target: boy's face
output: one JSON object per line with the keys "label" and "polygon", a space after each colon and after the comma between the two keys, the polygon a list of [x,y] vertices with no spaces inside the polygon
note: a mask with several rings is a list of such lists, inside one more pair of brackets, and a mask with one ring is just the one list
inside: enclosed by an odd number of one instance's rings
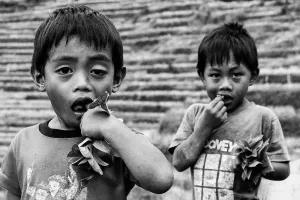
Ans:
{"label": "boy's face", "polygon": [[120,73],[115,72],[112,60],[111,48],[108,45],[100,51],[96,51],[93,47],[88,46],[80,41],[77,37],[72,37],[66,45],[66,38],[62,39],[57,47],[53,47],[49,54],[49,58],[46,64],[43,76],[36,78],[37,83],[44,84],[45,89],[50,100],[53,108],[57,116],[54,120],[55,127],[51,127],[64,130],[78,128],[80,125],[81,118],[87,108],[87,105],[95,98],[106,91],[110,94],[117,91],[125,75],[125,68]]}
{"label": "boy's face", "polygon": [[224,62],[221,66],[215,65],[211,66],[208,62],[205,69],[204,74],[199,74],[206,88],[207,93],[211,100],[212,100],[218,95],[224,96],[223,100],[228,112],[232,111],[239,106],[244,102],[244,98],[247,92],[249,86],[253,84],[258,75],[258,71],[252,74],[249,69],[245,65],[241,63],[238,65],[236,62],[231,52],[229,63]]}

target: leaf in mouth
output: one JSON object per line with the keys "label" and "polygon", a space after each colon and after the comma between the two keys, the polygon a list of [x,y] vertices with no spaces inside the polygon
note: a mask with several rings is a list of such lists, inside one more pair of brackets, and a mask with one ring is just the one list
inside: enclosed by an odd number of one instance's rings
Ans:
{"label": "leaf in mouth", "polygon": [[[100,166],[104,167],[109,166],[109,164],[101,159],[97,154],[96,156],[95,150],[101,151],[102,152],[111,156],[120,157],[117,153],[113,151],[109,144],[105,139],[103,140],[93,140],[89,138],[85,138],[80,144],[77,144],[73,145],[72,150],[68,153],[67,157],[77,157],[77,159],[71,164],[76,165],[80,165],[84,164],[89,163],[89,164],[93,170],[101,175],[103,175],[103,171]],[[109,116],[112,111],[108,108],[107,103],[109,96],[109,94],[106,90],[106,92],[102,94],[96,99],[88,106],[88,109],[92,109],[99,106],[100,107],[101,107]]]}

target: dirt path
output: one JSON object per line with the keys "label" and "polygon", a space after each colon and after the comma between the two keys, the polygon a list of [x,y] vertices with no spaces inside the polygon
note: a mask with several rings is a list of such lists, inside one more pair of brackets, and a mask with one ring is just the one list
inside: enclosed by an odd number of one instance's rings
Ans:
{"label": "dirt path", "polygon": [[286,180],[282,181],[272,181],[264,179],[262,181],[259,190],[259,196],[261,200],[299,200],[300,198],[300,159],[298,160],[292,161],[290,164],[291,168],[291,172],[290,175]]}

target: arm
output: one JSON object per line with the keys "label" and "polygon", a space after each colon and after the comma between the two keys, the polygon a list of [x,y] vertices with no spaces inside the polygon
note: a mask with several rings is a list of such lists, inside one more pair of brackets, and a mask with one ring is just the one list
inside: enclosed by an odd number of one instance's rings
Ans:
{"label": "arm", "polygon": [[88,110],[82,118],[81,127],[82,132],[85,136],[96,139],[105,139],[120,156],[132,174],[142,186],[145,189],[155,193],[162,193],[167,191],[172,186],[173,178],[173,172],[170,164],[164,155],[142,135],[135,133],[113,115],[108,116],[106,113],[97,111],[98,107],[94,109]]}
{"label": "arm", "polygon": [[282,128],[279,120],[274,113],[271,114],[275,116],[271,122],[271,125],[266,129],[264,135],[265,133],[266,138],[271,138],[269,143],[270,143],[266,152],[270,160],[273,167],[274,171],[271,172],[263,175],[264,178],[271,180],[283,180],[287,178],[289,176],[290,172],[289,160],[290,160],[288,153],[287,147],[285,141]]}
{"label": "arm", "polygon": [[20,200],[21,198],[13,194],[7,190],[5,190],[4,193],[4,199],[7,200]]}
{"label": "arm", "polygon": [[289,162],[272,162],[272,164],[274,171],[270,172],[263,176],[265,178],[271,180],[276,180],[278,181],[286,179],[289,175],[290,173],[290,169]]}
{"label": "arm", "polygon": [[217,97],[209,103],[205,109],[203,114],[198,120],[195,125],[193,133],[175,149],[173,156],[173,164],[177,171],[182,171],[193,165],[199,157],[204,147],[206,142],[211,135],[212,131],[216,128],[222,124],[227,117],[226,108],[223,101],[222,102],[222,97]]}

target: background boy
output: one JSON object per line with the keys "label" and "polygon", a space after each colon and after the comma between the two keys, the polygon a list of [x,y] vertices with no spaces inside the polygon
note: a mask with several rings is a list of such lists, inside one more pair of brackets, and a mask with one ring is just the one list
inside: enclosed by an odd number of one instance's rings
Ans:
{"label": "background boy", "polygon": [[255,170],[259,172],[258,181],[262,177],[273,180],[282,180],[289,176],[289,158],[280,123],[277,117],[271,110],[267,108],[248,101],[245,97],[248,89],[255,81],[259,74],[257,52],[255,42],[242,25],[235,23],[228,23],[212,31],[204,38],[199,47],[198,54],[197,72],[203,82],[211,102],[207,104],[195,104],[190,106],[187,110],[181,124],[173,141],[168,150],[173,154],[173,164],[178,171],[183,171],[191,166],[194,189],[194,196],[196,200],[219,199],[233,200],[240,199],[258,199],[256,195],[259,181],[255,184],[252,179],[242,179],[242,168],[234,162],[237,158],[232,155],[232,151],[237,142],[242,140],[247,141],[258,136],[263,135],[263,141],[269,140],[269,145],[266,153],[271,162],[274,171],[264,174],[262,172],[263,168],[257,167]]}
{"label": "background boy", "polygon": [[[55,11],[42,23],[36,33],[34,44],[31,73],[37,85],[41,91],[46,91],[56,115],[52,120],[21,130],[13,140],[3,162],[0,178],[1,185],[7,190],[6,199],[93,199],[125,199],[132,187],[137,184],[150,191],[157,193],[163,193],[171,187],[173,178],[172,169],[163,154],[156,148],[141,134],[136,134],[113,115],[108,115],[99,108],[87,109],[88,105],[96,98],[105,92],[112,93],[117,92],[126,74],[126,69],[123,65],[123,48],[121,39],[116,29],[109,19],[98,12],[85,6],[69,6]],[[105,139],[120,157],[112,157],[93,149],[93,152],[109,165],[103,168],[103,176],[92,170],[88,163],[77,166],[70,164],[75,161],[66,157],[72,148],[76,151],[77,145],[86,137],[97,139]]]}

